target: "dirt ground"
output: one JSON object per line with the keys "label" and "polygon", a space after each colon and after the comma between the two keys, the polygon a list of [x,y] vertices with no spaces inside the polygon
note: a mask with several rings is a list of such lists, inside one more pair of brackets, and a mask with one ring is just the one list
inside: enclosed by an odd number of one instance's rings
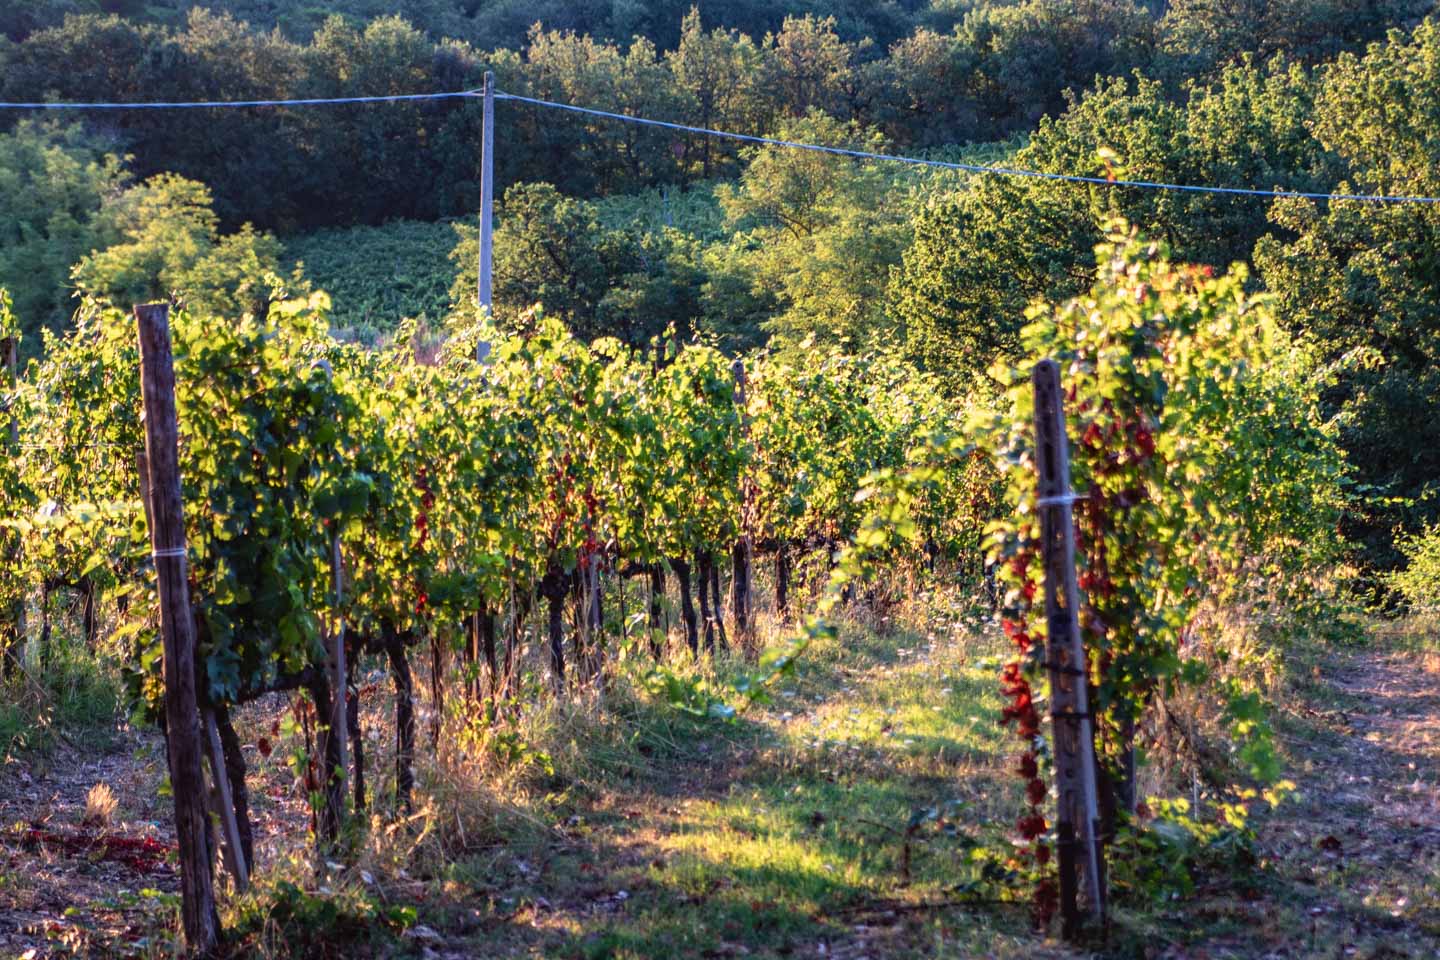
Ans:
{"label": "dirt ground", "polygon": [[[1413,656],[1374,649],[1339,655],[1313,679],[1311,694],[1280,723],[1297,795],[1259,824],[1259,882],[1252,893],[1237,897],[1232,885],[1198,889],[1195,896],[1146,920],[1155,933],[1148,943],[1126,945],[1126,953],[1170,960],[1218,960],[1222,958],[1440,958],[1440,664]],[[104,751],[86,751],[66,743],[47,757],[12,762],[0,772],[0,957],[160,954],[172,933],[176,876],[155,845],[171,846],[160,740],[152,734],[123,729]],[[650,843],[665,817],[684,818],[689,801],[670,791],[655,791],[665,802],[654,809],[625,812],[637,802],[610,797],[618,812],[586,838],[590,848],[615,852],[615,862],[583,864],[585,891],[576,899],[562,892],[531,906],[536,924],[556,923],[556,905],[571,901],[588,905],[566,921],[583,929],[627,908],[620,872],[654,855]],[[901,924],[966,924],[964,913],[942,910],[927,918],[908,902],[843,918],[848,934],[785,955],[828,957],[886,957],[889,935]],[[304,803],[274,776],[257,785],[257,844],[279,847],[296,828]],[[467,956],[487,938],[482,922],[457,938],[427,926],[408,945],[417,956]],[[110,785],[119,803],[107,822],[87,821],[86,795],[97,782]],[[718,800],[738,773],[688,778],[687,787]],[[549,955],[545,937],[511,942],[521,956]],[[1012,956],[1052,955],[1055,944],[1020,940]]]}

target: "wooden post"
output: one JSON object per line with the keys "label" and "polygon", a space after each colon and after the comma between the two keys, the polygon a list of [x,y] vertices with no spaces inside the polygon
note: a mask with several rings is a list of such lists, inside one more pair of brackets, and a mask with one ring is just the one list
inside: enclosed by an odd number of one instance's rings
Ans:
{"label": "wooden post", "polygon": [[[7,611],[10,629],[14,632],[9,638],[0,633],[0,656],[3,660],[3,676],[12,676],[20,662],[27,634],[25,597],[23,593],[15,602],[12,610]],[[18,337],[6,337],[0,340],[0,364],[4,367],[6,389],[13,392],[16,388],[18,361]],[[9,457],[19,457],[19,418],[12,406],[8,411],[7,441]],[[18,565],[23,558],[23,547],[17,534],[12,556],[5,558],[6,562]]]}
{"label": "wooden post", "polygon": [[[243,840],[239,827],[240,817],[232,789],[231,774],[213,710],[208,707],[202,711],[206,751],[215,785],[214,796],[217,802],[217,811],[227,845],[226,866],[235,881],[237,891],[243,893],[248,887],[250,865],[250,845]],[[137,457],[142,508],[148,529],[154,525],[151,495],[149,463],[147,454],[142,450]],[[238,775],[239,790],[243,791],[243,771]]]}
{"label": "wooden post", "polygon": [[[480,311],[488,317],[492,309],[494,165],[494,73],[487,70],[484,76],[482,130],[481,185],[481,204],[479,234],[478,300]],[[491,351],[489,342],[481,342],[477,348],[477,360],[484,361]]]}
{"label": "wooden post", "polygon": [[[741,477],[740,490],[740,536],[733,547],[731,605],[740,646],[747,654],[752,650],[754,637],[751,612],[752,592],[754,485],[748,472]],[[750,429],[747,400],[747,380],[743,360],[737,358],[731,366],[736,388],[736,402],[740,412],[742,438],[748,440]]]}
{"label": "wooden post", "polygon": [[219,933],[206,840],[205,790],[201,767],[202,743],[195,685],[195,629],[189,597],[183,504],[178,462],[178,428],[174,391],[174,377],[167,304],[138,305],[134,310],[138,329],[142,397],[151,509],[150,537],[158,584],[165,692],[166,739],[180,861],[183,930],[191,953],[204,954],[214,949]]}
{"label": "wooden post", "polygon": [[219,816],[226,843],[225,865],[236,882],[236,891],[242,893],[248,889],[249,872],[244,845],[241,838],[218,726],[213,711],[208,709],[204,713],[204,721],[210,765],[215,788]]}
{"label": "wooden post", "polygon": [[1074,528],[1068,450],[1058,366],[1052,359],[1038,363],[1033,372],[1040,521],[1045,578],[1044,588],[1047,630],[1047,661],[1050,683],[1050,706],[1058,798],[1056,822],[1061,909],[1065,937],[1072,940],[1079,934],[1078,875],[1083,875],[1088,912],[1093,921],[1103,924],[1106,907],[1102,868],[1103,856],[1097,843],[1098,813],[1093,728],[1088,702],[1088,671],[1078,623],[1079,596],[1076,576]]}
{"label": "wooden post", "polygon": [[327,790],[327,796],[337,797],[338,806],[334,813],[337,824],[342,824],[345,818],[344,801],[348,766],[347,741],[349,726],[347,711],[348,672],[346,668],[345,627],[342,611],[343,593],[343,571],[340,538],[337,530],[331,537],[331,564],[334,589],[335,611],[331,629],[330,667],[331,673],[330,735],[336,743],[337,768],[328,774],[335,781],[333,792]]}

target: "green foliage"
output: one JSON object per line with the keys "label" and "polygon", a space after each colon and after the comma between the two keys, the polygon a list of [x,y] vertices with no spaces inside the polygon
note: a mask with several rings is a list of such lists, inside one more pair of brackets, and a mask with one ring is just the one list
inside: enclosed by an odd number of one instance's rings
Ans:
{"label": "green foliage", "polygon": [[595,200],[596,216],[602,226],[613,228],[633,227],[649,233],[659,233],[668,228],[707,244],[729,237],[723,210],[715,192],[718,184],[713,182],[701,182],[687,185],[684,189],[663,187],[645,189],[632,193],[612,195]]}
{"label": "green foliage", "polygon": [[[904,325],[910,354],[932,369],[983,370],[995,353],[1013,351],[1025,306],[1034,298],[1062,299],[1082,291],[1093,279],[1092,248],[1103,239],[1103,222],[1117,213],[1171,243],[1178,256],[1217,267],[1247,258],[1254,241],[1270,229],[1263,204],[1254,199],[1076,185],[1045,180],[976,175],[965,189],[931,202],[915,217],[915,239],[890,287],[890,310]],[[1145,80],[1105,82],[1076,102],[1062,117],[1047,121],[1005,165],[1056,173],[1110,176],[1153,181],[1312,189],[1328,182],[1328,156],[1304,126],[1314,98],[1312,82],[1304,72],[1279,60],[1263,68],[1247,62],[1228,69],[1212,85],[1192,87],[1184,106],[1168,98],[1159,83]]]}
{"label": "green foliage", "polygon": [[[883,294],[891,266],[897,264],[908,237],[905,210],[895,172],[874,162],[853,163],[824,154],[767,146],[749,153],[747,166],[737,185],[716,190],[730,227],[741,232],[730,242],[737,255],[728,263],[756,294],[767,293],[776,299],[774,314],[762,324],[769,333],[796,341],[810,336],[872,350],[893,339],[893,328],[885,316]],[[776,134],[783,139],[877,152],[885,148],[878,136],[815,111],[803,118],[783,124]],[[706,310],[725,325],[738,326],[730,306],[713,295],[722,289],[712,285]],[[871,202],[876,195],[886,195],[892,202],[878,204]]]}
{"label": "green foliage", "polygon": [[[1359,46],[1426,13],[1423,1],[1297,0],[1224,4],[1203,0],[1174,4],[1163,18],[1131,0],[915,3],[818,0],[729,3],[701,11],[684,0],[574,6],[554,0],[425,0],[405,6],[406,21],[375,0],[350,0],[328,5],[231,0],[201,11],[171,0],[129,5],[120,16],[101,16],[87,0],[51,0],[7,26],[21,40],[1,53],[0,94],[9,100],[158,100],[295,98],[472,90],[493,69],[503,90],[750,134],[768,134],[814,111],[878,130],[906,151],[1008,138],[1068,109],[1066,95],[1136,71],[1164,78],[1172,95],[1193,75],[1211,78],[1247,53],[1266,59],[1277,53],[1308,62]],[[149,111],[107,116],[95,126],[133,155],[138,179],[169,171],[211,185],[223,223],[283,231],[470,215],[478,204],[479,103],[470,99],[421,104],[262,111]],[[741,168],[737,143],[504,104],[497,172],[500,190],[521,181],[547,181],[569,195],[589,196],[733,175]]]}
{"label": "green foliage", "polygon": [[19,324],[13,312],[13,300],[8,289],[0,287],[0,340],[13,339],[20,337]]}
{"label": "green foliage", "polygon": [[[1120,808],[1134,801],[1132,769],[1135,729],[1152,699],[1209,673],[1199,664],[1191,625],[1204,602],[1227,602],[1262,569],[1279,582],[1334,560],[1333,532],[1346,471],[1332,431],[1320,414],[1321,375],[1310,347],[1283,332],[1265,301],[1247,293],[1243,267],[1217,279],[1208,268],[1173,265],[1164,246],[1142,241],[1120,221],[1097,255],[1100,276],[1089,293],[1056,307],[1035,305],[1022,337],[1027,358],[1053,357],[1060,365],[1069,433],[1080,586],[1085,607],[1079,618],[1089,656],[1098,751]],[[995,372],[1009,386],[1007,408],[983,429],[998,466],[1008,474],[1005,497],[1015,514],[992,524],[992,558],[1005,588],[1007,630],[1019,651],[1018,671],[1036,680],[1043,676],[1046,625],[1036,587],[1041,580],[1040,531],[1035,505],[1032,390],[1028,368],[1001,366]],[[1237,689],[1226,694],[1230,722],[1252,776],[1274,777],[1273,756],[1254,695]]]}
{"label": "green foliage", "polygon": [[1206,876],[1242,876],[1255,864],[1254,837],[1242,818],[1238,824],[1197,819],[1198,814],[1184,798],[1168,799],[1151,797],[1145,802],[1150,818],[1122,830],[1108,850],[1109,881],[1113,895],[1136,906],[1147,902],[1157,905],[1195,894],[1195,879]]}
{"label": "green foliage", "polygon": [[8,761],[30,754],[50,752],[64,743],[84,749],[104,749],[112,746],[117,723],[124,718],[125,708],[116,679],[117,664],[110,656],[97,656],[82,639],[58,630],[43,655],[45,661],[27,666],[27,674],[14,675],[3,682],[4,697],[0,699],[0,757]]}
{"label": "green foliage", "polygon": [[115,155],[106,151],[104,141],[88,135],[78,126],[63,126],[26,121],[0,136],[0,281],[9,287],[23,331],[32,335],[42,328],[58,329],[70,315],[69,276],[71,266],[96,247],[105,246],[114,239],[114,223],[101,216],[102,206],[128,183],[128,175]]}
{"label": "green foliage", "polygon": [[[834,350],[752,358],[742,410],[730,361],[711,346],[657,340],[633,349],[614,339],[580,340],[554,318],[523,314],[513,335],[457,312],[442,345],[425,344],[415,323],[402,324],[391,346],[377,352],[339,343],[330,335],[326,294],[290,299],[276,287],[267,314],[221,320],[196,308],[172,311],[190,568],[206,699],[240,703],[293,680],[322,659],[325,625],[338,613],[361,635],[435,631],[546,583],[617,563],[656,564],[726,552],[743,533],[770,543],[841,545],[858,534],[856,560],[841,562],[835,591],[904,554],[903,546],[923,537],[928,551],[972,556],[978,547],[977,488],[969,471],[934,472],[883,509],[884,525],[874,527],[871,485],[908,473],[906,456],[956,413],[930,381],[892,359],[848,357]],[[9,584],[89,576],[127,605],[116,640],[127,653],[133,695],[153,705],[160,692],[153,584],[132,458],[140,443],[138,367],[129,316],[111,307],[88,303],[71,335],[53,338],[16,393],[23,434],[48,438],[6,462],[7,503],[0,528],[23,549],[3,566]],[[334,538],[347,558],[343,608],[335,609],[329,562]],[[785,646],[760,660],[761,677],[792,670],[798,650]],[[663,686],[656,694],[709,712],[707,694]],[[483,366],[473,358],[482,338],[493,347]]]}
{"label": "green foliage", "polygon": [[247,224],[234,234],[221,236],[208,187],[174,175],[160,175],[121,193],[101,211],[119,241],[82,259],[72,272],[75,285],[82,294],[128,307],[135,304],[170,299],[204,312],[264,314],[271,288],[267,278],[277,273],[281,245],[269,234],[258,234]]}
{"label": "green foliage", "polygon": [[1308,61],[1328,59],[1343,50],[1361,48],[1368,42],[1382,39],[1392,27],[1411,24],[1431,12],[1431,4],[1419,0],[1241,0],[1171,0],[1159,25],[1164,44],[1159,66],[1162,71],[1191,74],[1217,69],[1249,53],[1265,59],[1276,52]]}
{"label": "green foliage", "polygon": [[[1368,565],[1391,566],[1399,559],[1388,542],[1396,525],[1412,531],[1439,516],[1440,439],[1432,413],[1440,396],[1440,313],[1436,306],[1437,213],[1430,204],[1312,203],[1288,201],[1276,205],[1271,217],[1294,238],[1266,238],[1255,251],[1266,285],[1275,292],[1278,312],[1293,329],[1313,332],[1331,359],[1348,365],[1334,400],[1344,405],[1344,444],[1357,468],[1357,479],[1393,500],[1383,509],[1350,519],[1349,529],[1364,545]],[[1409,39],[1398,36],[1363,57],[1344,56],[1323,73],[1312,125],[1319,140],[1343,159],[1350,173],[1341,188],[1348,192],[1435,194],[1440,188],[1433,117],[1440,102],[1440,74],[1434,65],[1440,48],[1440,26],[1427,21]]]}
{"label": "green foliage", "polygon": [[272,886],[248,894],[238,917],[233,934],[241,938],[252,938],[259,943],[278,945],[285,955],[324,957],[355,956],[356,951],[393,950],[399,935],[417,923],[415,908],[385,902],[383,898],[367,891],[348,888],[336,894],[306,892],[288,880],[282,880]]}
{"label": "green foliage", "polygon": [[1440,609],[1440,526],[1431,526],[1421,532],[1400,541],[1397,547],[1405,559],[1405,567],[1393,572],[1387,579],[1388,586],[1403,597],[1413,611],[1429,613]]}
{"label": "green foliage", "polygon": [[990,139],[1019,130],[1031,130],[1039,119],[1063,112],[1066,93],[1089,87],[1097,76],[1123,77],[1150,62],[1156,40],[1154,20],[1145,8],[1128,0],[1024,0],[1011,4],[986,4],[969,13],[955,33],[956,43],[974,60],[966,91],[977,115],[989,120]]}
{"label": "green foliage", "polygon": [[[615,227],[602,226],[596,204],[563,196],[548,184],[519,184],[508,191],[496,217],[494,306],[502,325],[515,330],[528,309],[538,304],[586,340],[609,335],[637,346],[668,329],[693,331],[702,276],[694,264],[697,252],[693,243],[675,231],[648,232],[636,223]],[[459,269],[450,295],[455,304],[474,304],[478,266],[477,231],[459,226],[460,240],[450,255]]]}
{"label": "green foliage", "polygon": [[247,227],[223,236],[205,185],[168,174],[135,185],[123,162],[78,126],[45,125],[27,121],[0,137],[0,216],[0,272],[15,299],[14,309],[32,350],[40,346],[39,329],[60,330],[72,312],[71,294],[74,290],[128,304],[173,296],[210,311],[264,310],[265,284],[257,279],[278,269],[279,244],[273,238]]}

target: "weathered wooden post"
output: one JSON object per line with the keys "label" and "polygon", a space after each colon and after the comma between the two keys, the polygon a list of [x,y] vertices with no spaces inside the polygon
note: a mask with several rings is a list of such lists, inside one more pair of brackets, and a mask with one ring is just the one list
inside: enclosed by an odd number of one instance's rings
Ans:
{"label": "weathered wooden post", "polygon": [[[225,864],[235,881],[237,892],[248,890],[250,864],[246,850],[247,845],[242,841],[237,810],[231,787],[230,774],[213,709],[207,707],[202,712],[204,743],[215,789],[211,794],[226,842]],[[154,529],[150,468],[148,455],[142,450],[137,457],[142,508],[148,529]]]}
{"label": "weathered wooden post", "polygon": [[[752,585],[753,531],[755,493],[753,481],[747,470],[740,480],[740,535],[733,547],[731,605],[741,649],[748,653],[752,651],[754,638],[751,611]],[[747,381],[743,359],[737,359],[731,364],[736,388],[736,403],[740,412],[741,436],[748,442],[750,430],[747,400]]]}
{"label": "weathered wooden post", "polygon": [[152,555],[157,577],[163,651],[167,750],[180,858],[182,922],[187,944],[194,954],[209,953],[217,943],[219,932],[206,839],[205,790],[201,768],[202,742],[195,684],[195,631],[188,588],[186,543],[178,459],[178,428],[174,391],[175,382],[168,321],[168,304],[139,305],[134,309],[138,330],[146,455],[149,471]]}
{"label": "weathered wooden post", "polygon": [[245,846],[242,840],[217,721],[212,710],[206,709],[203,715],[208,753],[215,790],[217,811],[226,842],[225,863],[235,882],[237,892],[244,893],[248,888],[250,866],[247,862]]}
{"label": "weathered wooden post", "polygon": [[1078,621],[1079,596],[1076,576],[1073,501],[1058,365],[1051,359],[1037,363],[1033,373],[1037,462],[1047,633],[1046,657],[1050,683],[1050,706],[1058,798],[1056,823],[1061,915],[1066,938],[1073,939],[1079,934],[1080,920],[1077,897],[1079,875],[1083,876],[1088,914],[1097,924],[1104,921],[1106,907],[1101,853],[1097,841],[1098,812],[1093,727],[1088,704],[1088,676]]}
{"label": "weathered wooden post", "polygon": [[[8,678],[14,674],[23,655],[22,646],[27,636],[25,602],[23,594],[15,602],[12,609],[5,612],[8,634],[0,632],[0,657],[3,661],[3,675]],[[4,371],[4,386],[9,393],[15,391],[18,362],[18,337],[13,335],[0,338],[0,364]],[[6,433],[8,443],[7,456],[19,457],[19,416],[13,408],[8,410],[8,423]],[[22,558],[22,547],[17,534],[11,556],[4,558],[6,562],[18,565]],[[8,300],[0,301],[0,314],[8,316]]]}
{"label": "weathered wooden post", "polygon": [[330,663],[332,695],[329,720],[330,736],[335,741],[336,769],[329,772],[333,789],[326,793],[336,805],[334,813],[337,823],[343,823],[345,816],[345,801],[348,764],[347,741],[349,730],[347,690],[349,674],[346,666],[345,629],[343,614],[343,568],[340,535],[337,529],[331,533],[331,567],[335,608],[331,629]]}

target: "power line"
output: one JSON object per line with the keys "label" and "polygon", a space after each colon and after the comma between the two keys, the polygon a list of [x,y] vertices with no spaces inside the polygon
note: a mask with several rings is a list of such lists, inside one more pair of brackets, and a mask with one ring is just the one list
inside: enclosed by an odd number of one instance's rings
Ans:
{"label": "power line", "polygon": [[1440,197],[1374,194],[1349,194],[1199,185],[1062,174],[1028,169],[953,162],[806,143],[732,132],[658,120],[518,95],[496,92],[495,98],[626,122],[765,145],[812,151],[865,160],[884,161],[988,175],[1029,178],[1096,185],[1197,193],[1263,197],[1271,199],[1289,198],[1407,203],[1440,203]]}
{"label": "power line", "polygon": [[351,104],[437,100],[479,97],[479,90],[468,90],[440,93],[322,98],[220,101],[156,102],[152,101],[120,102],[0,102],[0,109],[17,110],[129,110],[152,109],[233,108]]}
{"label": "power line", "polygon": [[[759,136],[672,122],[496,91],[494,98],[630,123],[769,146],[803,150],[858,159],[896,163],[984,175],[1026,178],[1102,186],[1275,199],[1440,204],[1440,196],[1338,193],[1220,186],[1124,179],[1057,173],[1021,168],[975,164],[873,152]],[[111,110],[243,108],[382,103],[477,98],[482,95],[480,89],[422,94],[320,98],[224,101],[153,102],[0,102],[0,110]]]}

